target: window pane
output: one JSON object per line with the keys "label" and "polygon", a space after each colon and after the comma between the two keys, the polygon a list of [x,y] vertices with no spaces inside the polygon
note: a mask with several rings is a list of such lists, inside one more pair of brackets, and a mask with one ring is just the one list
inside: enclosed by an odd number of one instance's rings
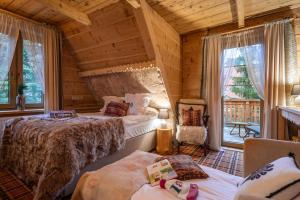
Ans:
{"label": "window pane", "polygon": [[[0,81],[0,104],[9,104],[9,81],[7,80],[3,81]],[[1,69],[0,72],[1,74]]]}
{"label": "window pane", "polygon": [[9,39],[8,35],[2,34],[0,32],[0,104],[9,104],[9,78],[8,74],[9,70],[8,58],[9,44]]}
{"label": "window pane", "polygon": [[26,98],[26,104],[39,104],[43,103],[43,97],[42,86],[39,80],[38,80],[36,72],[33,70],[37,68],[37,67],[33,65],[37,64],[35,56],[37,57],[43,55],[32,55],[30,48],[33,48],[29,45],[36,45],[37,48],[41,47],[41,44],[37,43],[33,43],[26,40],[24,40],[23,43],[23,82],[26,87],[25,91],[24,89],[24,94]]}

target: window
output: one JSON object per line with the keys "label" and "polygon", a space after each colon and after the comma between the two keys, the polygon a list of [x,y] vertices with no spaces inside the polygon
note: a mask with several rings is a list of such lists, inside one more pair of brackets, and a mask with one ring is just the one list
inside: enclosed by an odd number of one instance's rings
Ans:
{"label": "window", "polygon": [[[226,77],[224,84],[224,95],[225,99],[259,99],[257,92],[255,88],[251,82],[249,78],[246,62],[245,50],[244,48],[247,48],[251,50],[257,50],[262,51],[262,44],[250,45],[252,46],[234,48],[230,49],[225,49],[223,53],[223,59],[224,73]],[[254,59],[250,62],[254,63],[259,62]]]}
{"label": "window", "polygon": [[[26,86],[26,89],[24,89],[24,93],[26,105],[26,108],[43,108],[44,100],[44,96],[42,87],[42,83],[39,78],[40,69],[44,67],[38,67],[35,65],[43,65],[43,63],[36,62],[43,56],[41,50],[40,51],[42,45],[39,43],[34,43],[28,40],[23,40],[21,34],[18,39],[15,51],[13,60],[10,67],[8,67],[8,64],[3,64],[0,68],[0,74],[7,74],[7,70],[9,69],[8,76],[4,79],[2,78],[0,82],[0,108],[5,109],[15,109],[16,105],[17,87],[22,84]],[[6,40],[2,38],[6,35],[0,34],[0,45],[9,45],[5,43]],[[0,58],[3,56],[0,51]]]}

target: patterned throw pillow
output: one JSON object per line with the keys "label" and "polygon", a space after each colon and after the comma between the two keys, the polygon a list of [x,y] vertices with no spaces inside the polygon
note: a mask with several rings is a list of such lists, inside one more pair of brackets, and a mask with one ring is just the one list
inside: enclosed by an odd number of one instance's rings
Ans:
{"label": "patterned throw pillow", "polygon": [[125,116],[127,115],[128,107],[129,109],[129,104],[127,103],[121,103],[112,101],[107,105],[104,115],[115,117],[120,117]]}
{"label": "patterned throw pillow", "polygon": [[188,110],[183,109],[181,113],[182,113],[182,118],[183,124],[181,125],[188,126],[202,126],[203,124],[202,114],[202,110],[193,110],[193,108],[191,108]]}
{"label": "patterned throw pillow", "polygon": [[190,126],[192,125],[191,114],[190,110],[187,110],[183,109],[182,112],[182,117],[183,125],[186,126]]}
{"label": "patterned throw pillow", "polygon": [[168,156],[163,156],[156,159],[155,162],[158,162],[162,160],[167,159],[170,163],[173,168],[177,174],[178,175],[177,179],[184,181],[184,180],[197,179],[205,179],[209,177],[202,169],[201,167],[194,162],[190,156],[184,155],[172,155]]}
{"label": "patterned throw pillow", "polygon": [[300,170],[296,162],[294,155],[290,154],[289,156],[280,158],[268,164],[262,168],[257,170],[244,179],[244,181],[239,184],[237,192],[234,199],[237,200],[242,200],[249,197],[256,198],[268,198],[277,200],[290,199],[296,199],[300,198]]}

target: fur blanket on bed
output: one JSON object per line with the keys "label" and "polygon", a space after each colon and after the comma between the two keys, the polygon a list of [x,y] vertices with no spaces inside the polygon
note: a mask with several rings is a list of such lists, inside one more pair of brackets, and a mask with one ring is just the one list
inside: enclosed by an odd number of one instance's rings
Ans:
{"label": "fur blanket on bed", "polygon": [[80,179],[72,196],[72,200],[94,200],[98,199],[109,200],[129,200],[134,193],[141,187],[148,182],[148,175],[146,167],[153,164],[158,155],[137,150],[133,153],[126,157],[112,164],[106,166],[96,171],[92,172],[88,172],[83,175]]}
{"label": "fur blanket on bed", "polygon": [[63,187],[73,179],[75,175],[79,174],[79,171],[87,165],[111,153],[121,149],[125,146],[125,133],[122,119],[118,118],[108,119],[97,119],[82,117],[57,119],[43,118],[16,118],[7,122],[6,127],[2,136],[0,147],[0,165],[12,171],[29,185],[35,191],[35,199],[55,199]]}

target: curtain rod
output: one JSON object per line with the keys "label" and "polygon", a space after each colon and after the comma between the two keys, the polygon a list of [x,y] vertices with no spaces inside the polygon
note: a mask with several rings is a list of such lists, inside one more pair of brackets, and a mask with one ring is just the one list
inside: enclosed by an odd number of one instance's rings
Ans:
{"label": "curtain rod", "polygon": [[34,23],[38,25],[46,25],[46,23],[39,22],[35,20],[22,16],[18,14],[16,14],[10,11],[6,10],[0,8],[0,12],[5,13],[3,14],[7,14],[20,19]]}
{"label": "curtain rod", "polygon": [[233,33],[243,32],[241,31],[249,30],[265,26],[265,25],[275,23],[280,21],[287,20],[292,21],[298,19],[298,18],[293,17],[291,18],[280,20],[275,21],[261,24],[253,26],[241,28],[236,30],[229,31],[217,34],[209,35],[202,37],[204,39],[208,37],[219,36],[217,35],[221,36]]}

